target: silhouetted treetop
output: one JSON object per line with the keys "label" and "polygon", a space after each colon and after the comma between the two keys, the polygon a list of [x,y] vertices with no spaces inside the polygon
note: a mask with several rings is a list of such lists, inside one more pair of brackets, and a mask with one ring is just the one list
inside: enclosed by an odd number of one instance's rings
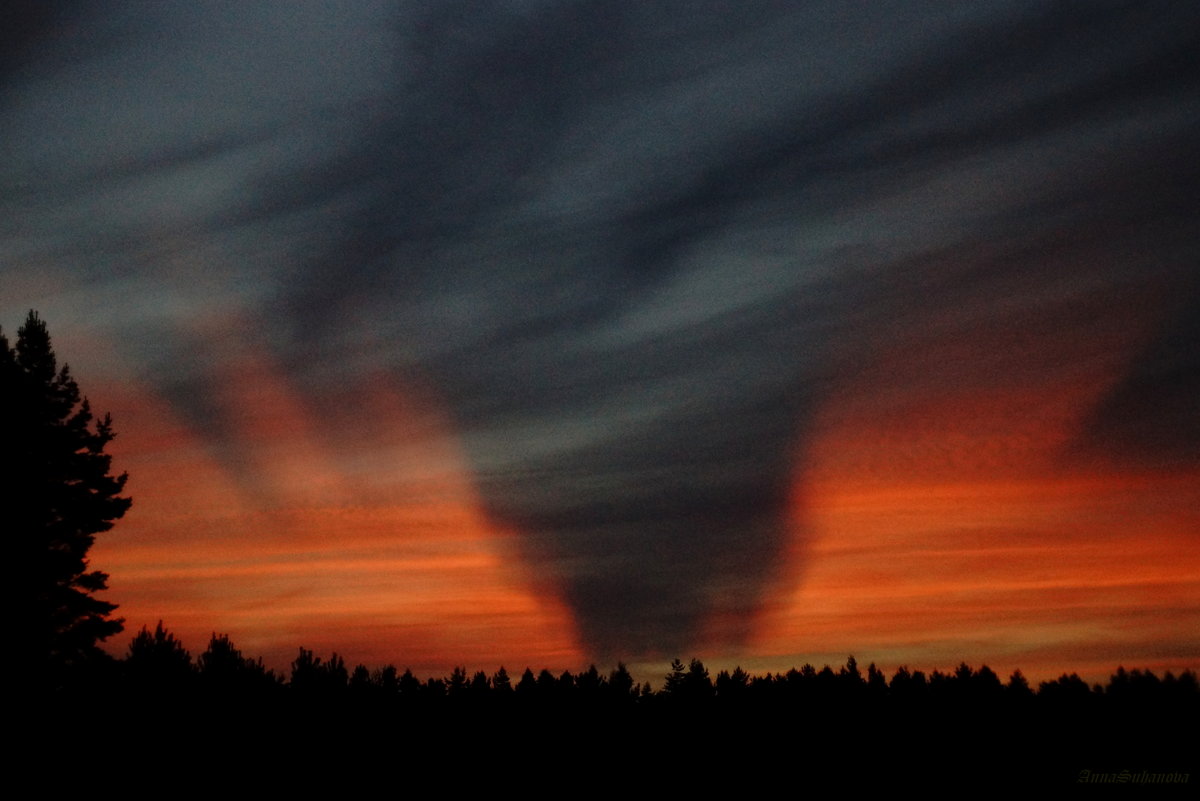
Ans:
{"label": "silhouetted treetop", "polygon": [[97,420],[65,364],[60,370],[45,322],[31,310],[13,348],[0,331],[0,439],[3,443],[3,523],[17,549],[19,615],[38,684],[60,687],[69,671],[83,663],[104,657],[96,643],[123,630],[123,621],[110,617],[116,606],[93,595],[107,588],[107,573],[89,569],[87,556],[97,534],[107,531],[129,510],[131,499],[121,496],[128,476],[111,474],[111,458],[104,449],[115,436],[109,415]]}
{"label": "silhouetted treetop", "polygon": [[134,690],[142,693],[189,692],[196,672],[190,653],[176,636],[164,628],[161,619],[152,633],[145,625],[130,643],[124,666],[126,676]]}

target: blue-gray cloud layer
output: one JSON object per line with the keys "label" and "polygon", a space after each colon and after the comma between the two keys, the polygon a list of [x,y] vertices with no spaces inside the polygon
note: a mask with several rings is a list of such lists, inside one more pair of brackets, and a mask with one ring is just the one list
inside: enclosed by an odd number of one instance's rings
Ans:
{"label": "blue-gray cloud layer", "polygon": [[[353,402],[373,370],[435,383],[457,424],[491,515],[520,530],[524,559],[573,606],[587,644],[599,655],[681,651],[711,613],[749,621],[787,536],[783,519],[816,409],[877,347],[901,336],[970,337],[976,328],[1012,324],[1034,343],[963,368],[963,381],[1004,368],[1010,381],[1061,369],[1035,343],[1104,325],[1110,311],[1131,295],[1162,298],[1153,338],[1081,429],[1077,451],[1148,464],[1195,462],[1200,445],[1196,424],[1197,257],[1200,10],[1188,3],[778,3],[588,2],[291,3],[242,9],[219,3],[60,5],[52,15],[18,3],[3,72],[3,270],[48,269],[123,335],[133,358],[250,486],[256,476],[214,391],[223,355],[239,348],[195,324],[214,308],[235,309],[258,326],[248,335],[284,366],[295,393],[325,422],[330,452],[369,429]],[[33,301],[4,297],[7,318]]]}

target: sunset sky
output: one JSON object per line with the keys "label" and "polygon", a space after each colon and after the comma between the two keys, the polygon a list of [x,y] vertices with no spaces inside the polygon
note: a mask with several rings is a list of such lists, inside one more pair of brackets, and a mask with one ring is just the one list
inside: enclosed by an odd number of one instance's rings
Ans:
{"label": "sunset sky", "polygon": [[639,679],[656,680],[672,656],[761,672],[844,661],[948,670],[962,661],[1041,679],[1072,671],[1102,681],[1115,666],[1200,670],[1200,72],[1200,4],[1161,2],[566,2],[16,2],[0,15],[0,321],[8,336],[36,308],[94,408],[114,415],[114,467],[128,472],[133,508],[91,551],[128,626],[110,650],[160,619],[197,654],[215,631],[279,669],[303,646],[374,666],[392,663],[420,674],[629,663]]}

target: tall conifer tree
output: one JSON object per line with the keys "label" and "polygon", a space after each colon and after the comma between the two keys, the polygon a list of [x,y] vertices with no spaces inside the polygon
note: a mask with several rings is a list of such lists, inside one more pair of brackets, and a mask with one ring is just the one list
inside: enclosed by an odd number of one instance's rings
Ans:
{"label": "tall conifer tree", "polygon": [[23,643],[36,684],[61,687],[71,671],[102,655],[96,644],[123,629],[123,621],[111,616],[117,606],[94,596],[107,588],[107,573],[89,569],[88,554],[96,535],[110,529],[127,511],[132,501],[121,495],[128,476],[111,474],[111,456],[104,451],[114,436],[109,415],[96,420],[66,365],[59,369],[46,324],[31,310],[12,348],[0,330],[0,458],[3,462],[1,523],[16,558],[14,567]]}

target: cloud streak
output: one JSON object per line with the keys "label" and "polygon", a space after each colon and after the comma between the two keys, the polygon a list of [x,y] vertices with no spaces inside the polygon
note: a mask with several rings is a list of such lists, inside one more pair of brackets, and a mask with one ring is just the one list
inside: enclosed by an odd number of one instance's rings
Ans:
{"label": "cloud streak", "polygon": [[[45,269],[115,303],[109,321],[142,376],[185,417],[251,496],[264,498],[261,444],[243,436],[225,389],[240,353],[276,366],[287,391],[320,426],[319,449],[348,465],[347,440],[369,449],[370,427],[353,408],[380,380],[429,386],[446,408],[489,517],[519,533],[515,548],[541,584],[567,601],[588,649],[600,656],[682,651],[701,640],[711,618],[739,621],[718,637],[741,642],[802,533],[791,513],[819,416],[860,393],[919,405],[1076,371],[1108,386],[1078,414],[1078,433],[1060,457],[1077,468],[1100,453],[1138,463],[1194,464],[1196,379],[1195,196],[1197,12],[1177,5],[1005,3],[981,9],[907,3],[543,3],[365,4],[336,18],[320,2],[233,12],[203,3],[135,19],[121,11],[81,11],[75,28],[22,27],[50,55],[3,67],[8,138],[19,161],[4,167],[5,263]],[[900,347],[946,355],[944,360],[888,376],[880,354]],[[77,64],[56,59],[73,48],[87,55]],[[148,44],[161,34],[176,44],[169,52]]]}

